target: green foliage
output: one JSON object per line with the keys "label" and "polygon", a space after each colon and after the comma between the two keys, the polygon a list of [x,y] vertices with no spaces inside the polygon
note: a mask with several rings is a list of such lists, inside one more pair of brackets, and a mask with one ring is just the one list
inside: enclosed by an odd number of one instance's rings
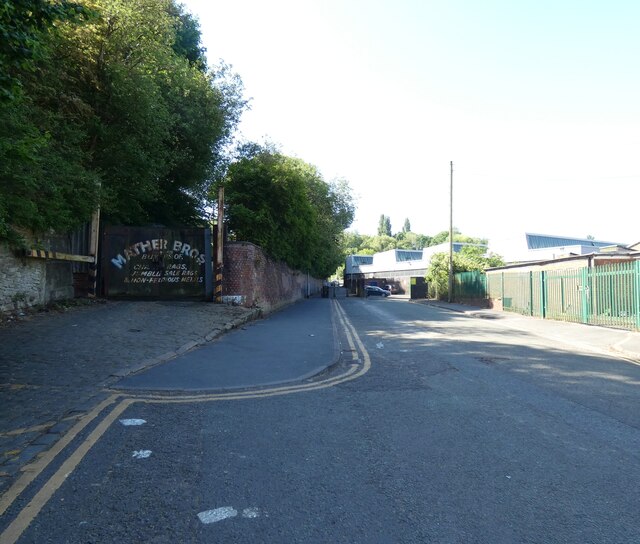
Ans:
{"label": "green foliage", "polygon": [[19,94],[22,84],[23,74],[34,71],[37,62],[47,58],[47,33],[56,21],[77,20],[87,17],[90,13],[82,5],[62,0],[0,0],[0,102],[15,99]]}
{"label": "green foliage", "polygon": [[386,216],[384,214],[380,216],[378,227],[378,233],[377,231],[378,236],[392,236],[392,230],[391,226],[390,217]]}
{"label": "green foliage", "polygon": [[[485,248],[474,246],[468,246],[462,248],[460,252],[453,254],[453,270],[454,274],[461,272],[474,271],[481,271],[493,267],[504,265],[504,261],[501,256],[493,254],[485,254]],[[449,254],[445,252],[434,254],[431,259],[429,269],[427,270],[426,279],[429,285],[429,295],[434,298],[444,299],[448,297],[449,261]]]}
{"label": "green foliage", "polygon": [[407,233],[411,231],[411,229],[410,222],[408,218],[406,218],[404,223],[402,231],[403,233]]}
{"label": "green foliage", "polygon": [[200,45],[200,26],[198,20],[189,13],[184,11],[184,6],[172,3],[169,7],[169,12],[175,32],[175,39],[173,45],[174,52],[180,57],[186,58],[192,66],[196,66],[201,71],[206,72],[207,68],[207,63],[205,55],[206,50]]}
{"label": "green foliage", "polygon": [[329,277],[344,260],[339,242],[343,231],[353,220],[354,209],[348,185],[344,180],[333,183],[326,183],[316,168],[298,159],[285,156],[270,148],[253,145],[242,147],[239,159],[230,165],[224,182],[227,220],[230,233],[238,240],[249,241],[261,246],[272,258],[286,262],[292,268],[309,272],[316,277]]}
{"label": "green foliage", "polygon": [[[343,254],[349,255],[355,254],[366,255],[393,249],[421,249],[447,242],[449,238],[449,231],[443,231],[432,236],[411,232],[409,221],[405,220],[403,230],[392,236],[386,232],[390,232],[390,218],[385,215],[381,215],[378,227],[384,233],[373,236],[356,233],[345,233],[342,239]],[[461,234],[458,229],[454,229],[454,241],[458,242],[487,245],[486,239],[472,237]]]}
{"label": "green foliage", "polygon": [[[457,228],[453,228],[453,241],[456,242],[485,245],[488,243],[487,239],[472,237],[461,234]],[[437,245],[449,241],[449,231],[445,230],[438,233],[432,237],[431,241],[430,246]]]}
{"label": "green foliage", "polygon": [[0,1],[0,32],[12,39],[0,45],[0,62],[11,65],[10,76],[21,84],[21,92],[0,103],[0,239],[16,241],[19,229],[66,231],[89,219],[93,210],[100,205],[107,222],[126,224],[160,223],[169,226],[194,225],[203,222],[203,204],[214,177],[226,167],[225,150],[246,104],[242,97],[242,82],[225,64],[207,71],[197,22],[172,0],[82,0],[77,3],[37,0],[18,2]]}
{"label": "green foliage", "polygon": [[399,249],[420,249],[432,245],[430,236],[419,234],[408,231],[397,233],[395,237],[397,241],[396,247]]}

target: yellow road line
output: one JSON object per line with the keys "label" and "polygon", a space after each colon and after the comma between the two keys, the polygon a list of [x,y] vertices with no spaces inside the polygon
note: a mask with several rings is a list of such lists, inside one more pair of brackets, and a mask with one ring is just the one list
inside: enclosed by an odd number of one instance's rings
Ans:
{"label": "yellow road line", "polygon": [[62,465],[58,470],[47,482],[0,536],[0,544],[13,544],[17,541],[28,526],[39,513],[53,495],[61,486],[69,475],[73,472],[85,455],[106,431],[109,427],[134,400],[126,399],[116,406],[108,416],[99,424]]}
{"label": "yellow road line", "polygon": [[358,359],[356,343],[363,359],[363,366],[358,370],[359,365],[353,365],[344,373],[319,382],[271,388],[255,391],[216,393],[209,393],[175,396],[170,397],[161,395],[148,394],[132,395],[126,396],[148,403],[169,404],[195,402],[204,402],[228,400],[236,400],[262,398],[316,390],[334,386],[344,382],[358,378],[365,374],[370,368],[371,364],[369,355],[359,338],[355,329],[348,319],[345,312],[337,301],[332,301],[334,310],[346,335],[348,343],[352,351],[352,359]]}
{"label": "yellow road line", "polygon": [[358,365],[352,365],[348,371],[338,377],[313,384],[307,384],[286,389],[267,390],[260,392],[232,395],[214,394],[191,397],[163,398],[151,398],[151,397],[135,399],[136,401],[151,404],[199,403],[230,400],[235,400],[254,399],[272,397],[317,390],[333,387],[341,383],[355,379],[363,375],[363,369],[358,370]]}
{"label": "yellow road line", "polygon": [[[159,396],[133,397],[124,398],[97,426],[90,434],[64,462],[58,470],[42,487],[0,536],[0,544],[14,544],[55,493],[112,424],[129,406],[137,402],[151,404],[189,403],[262,398],[324,389],[359,378],[368,372],[371,367],[370,357],[343,309],[336,300],[332,306],[344,331],[354,359],[358,359],[357,350],[362,355],[363,365],[353,364],[342,374],[314,383],[273,388],[260,391],[189,396],[168,398]],[[24,469],[23,475],[2,497],[0,504],[0,514],[4,513],[13,502],[26,488],[79,433],[108,406],[124,395],[114,394],[94,408],[91,412],[82,417],[78,423],[46,453]]]}
{"label": "yellow road line", "polygon": [[24,490],[50,463],[80,432],[108,406],[114,403],[118,397],[117,395],[112,395],[99,404],[90,412],[81,417],[79,421],[59,440],[47,451],[31,463],[25,466],[22,470],[23,474],[19,478],[0,498],[0,515],[4,514],[7,509]]}

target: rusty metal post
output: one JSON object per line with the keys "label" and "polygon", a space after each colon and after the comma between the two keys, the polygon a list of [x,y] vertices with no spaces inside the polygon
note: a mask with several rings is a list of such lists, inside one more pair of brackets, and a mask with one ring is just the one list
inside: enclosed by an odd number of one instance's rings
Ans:
{"label": "rusty metal post", "polygon": [[224,259],[224,188],[220,186],[218,197],[218,205],[216,237],[215,277],[214,300],[217,303],[222,303],[222,290]]}
{"label": "rusty metal post", "polygon": [[91,299],[97,297],[97,272],[99,264],[98,260],[99,240],[100,235],[99,231],[100,221],[100,209],[99,207],[92,213],[90,240],[89,255],[93,258],[93,262],[89,264],[89,284],[88,295]]}

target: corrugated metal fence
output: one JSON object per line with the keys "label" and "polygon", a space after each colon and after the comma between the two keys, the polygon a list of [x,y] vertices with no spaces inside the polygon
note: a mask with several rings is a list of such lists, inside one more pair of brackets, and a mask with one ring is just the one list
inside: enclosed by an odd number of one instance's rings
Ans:
{"label": "corrugated metal fence", "polygon": [[454,292],[457,297],[468,299],[479,299],[486,298],[487,288],[487,276],[482,272],[461,272],[454,275]]}
{"label": "corrugated metal fence", "polygon": [[517,272],[508,271],[485,273],[466,272],[455,275],[455,297],[460,298],[488,298],[502,301],[503,310],[530,316],[634,330],[640,330],[640,261],[630,261],[621,263],[570,269]]}

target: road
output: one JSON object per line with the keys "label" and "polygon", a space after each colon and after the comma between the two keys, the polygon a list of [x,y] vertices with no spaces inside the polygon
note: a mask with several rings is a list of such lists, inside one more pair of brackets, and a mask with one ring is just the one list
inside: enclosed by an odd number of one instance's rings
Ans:
{"label": "road", "polygon": [[[557,338],[550,339],[497,319],[472,318],[400,299],[348,299],[332,301],[335,329],[342,353],[340,362],[318,377],[291,384],[219,393],[120,391],[116,388],[57,458],[34,475],[29,487],[9,505],[0,542],[39,543],[237,543],[273,542],[278,543],[640,543],[640,410],[640,365],[580,349]],[[286,342],[286,330],[273,339],[274,345]]]}

